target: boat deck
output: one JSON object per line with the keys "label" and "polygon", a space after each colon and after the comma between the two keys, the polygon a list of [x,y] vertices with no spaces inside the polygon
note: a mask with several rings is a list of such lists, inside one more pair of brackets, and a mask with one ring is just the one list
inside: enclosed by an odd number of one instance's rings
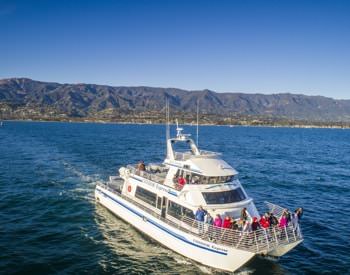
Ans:
{"label": "boat deck", "polygon": [[[277,226],[266,229],[261,229],[250,232],[244,232],[237,230],[216,227],[184,216],[182,216],[180,220],[172,217],[165,218],[149,207],[137,202],[131,197],[122,194],[120,190],[124,180],[118,177],[114,177],[113,183],[109,183],[108,185],[100,183],[98,185],[135,205],[149,214],[175,228],[179,229],[184,232],[194,235],[202,239],[202,240],[251,252],[261,254],[265,254],[281,246],[298,242],[304,240],[298,224],[295,228],[291,223],[288,226],[281,228]],[[269,208],[273,207],[276,214],[284,208],[272,204],[268,204]]]}

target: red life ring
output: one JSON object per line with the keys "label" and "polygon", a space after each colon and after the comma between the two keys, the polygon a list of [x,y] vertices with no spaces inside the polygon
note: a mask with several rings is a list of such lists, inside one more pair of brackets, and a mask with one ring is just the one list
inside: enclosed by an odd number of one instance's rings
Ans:
{"label": "red life ring", "polygon": [[130,185],[129,185],[127,189],[129,193],[130,191],[131,193],[132,187]]}

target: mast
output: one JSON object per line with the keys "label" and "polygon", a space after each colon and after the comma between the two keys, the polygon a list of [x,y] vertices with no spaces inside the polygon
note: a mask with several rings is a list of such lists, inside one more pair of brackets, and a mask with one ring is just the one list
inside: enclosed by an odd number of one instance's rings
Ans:
{"label": "mast", "polygon": [[171,148],[170,141],[170,109],[169,100],[170,99],[166,98],[166,131],[166,156],[167,158],[171,157],[169,156]]}
{"label": "mast", "polygon": [[197,120],[196,135],[196,144],[199,149],[199,140],[198,142],[199,138],[199,101],[197,98]]}
{"label": "mast", "polygon": [[169,121],[169,101],[167,97],[166,99],[166,109],[165,107],[166,111],[166,141],[170,138],[170,134]]}

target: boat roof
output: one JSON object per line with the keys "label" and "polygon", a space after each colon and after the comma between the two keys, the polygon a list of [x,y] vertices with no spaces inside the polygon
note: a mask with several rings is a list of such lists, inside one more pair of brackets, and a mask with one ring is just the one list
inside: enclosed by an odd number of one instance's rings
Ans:
{"label": "boat roof", "polygon": [[[190,137],[190,135],[181,133],[183,129],[178,127],[177,130],[177,136],[174,138],[169,138],[167,141],[167,156],[163,164],[165,164],[188,170],[206,176],[216,176],[214,177],[223,176],[230,176],[238,174],[238,172],[230,166],[230,165],[220,158],[221,154],[216,152],[201,150],[200,151],[194,141]],[[178,152],[174,150],[173,145],[178,142],[185,143],[189,145],[190,150],[183,152]]]}
{"label": "boat roof", "polygon": [[206,176],[231,176],[237,174],[237,171],[234,169],[222,159],[208,158],[194,158],[187,161],[187,162],[190,166],[192,170],[197,170],[202,172],[200,173]]}

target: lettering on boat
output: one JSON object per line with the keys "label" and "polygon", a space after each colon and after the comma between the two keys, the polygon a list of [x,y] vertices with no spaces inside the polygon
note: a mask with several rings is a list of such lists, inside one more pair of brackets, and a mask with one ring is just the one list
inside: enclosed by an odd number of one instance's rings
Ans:
{"label": "lettering on boat", "polygon": [[194,244],[195,243],[206,247],[212,249],[223,252],[227,253],[229,251],[226,249],[213,244],[209,244],[196,239],[193,239]]}
{"label": "lettering on boat", "polygon": [[177,193],[173,190],[162,185],[154,182],[150,180],[143,178],[139,179],[134,177],[134,179],[138,180],[139,182],[140,180],[144,183],[152,187],[157,189],[158,190],[166,192],[172,195],[177,196]]}

